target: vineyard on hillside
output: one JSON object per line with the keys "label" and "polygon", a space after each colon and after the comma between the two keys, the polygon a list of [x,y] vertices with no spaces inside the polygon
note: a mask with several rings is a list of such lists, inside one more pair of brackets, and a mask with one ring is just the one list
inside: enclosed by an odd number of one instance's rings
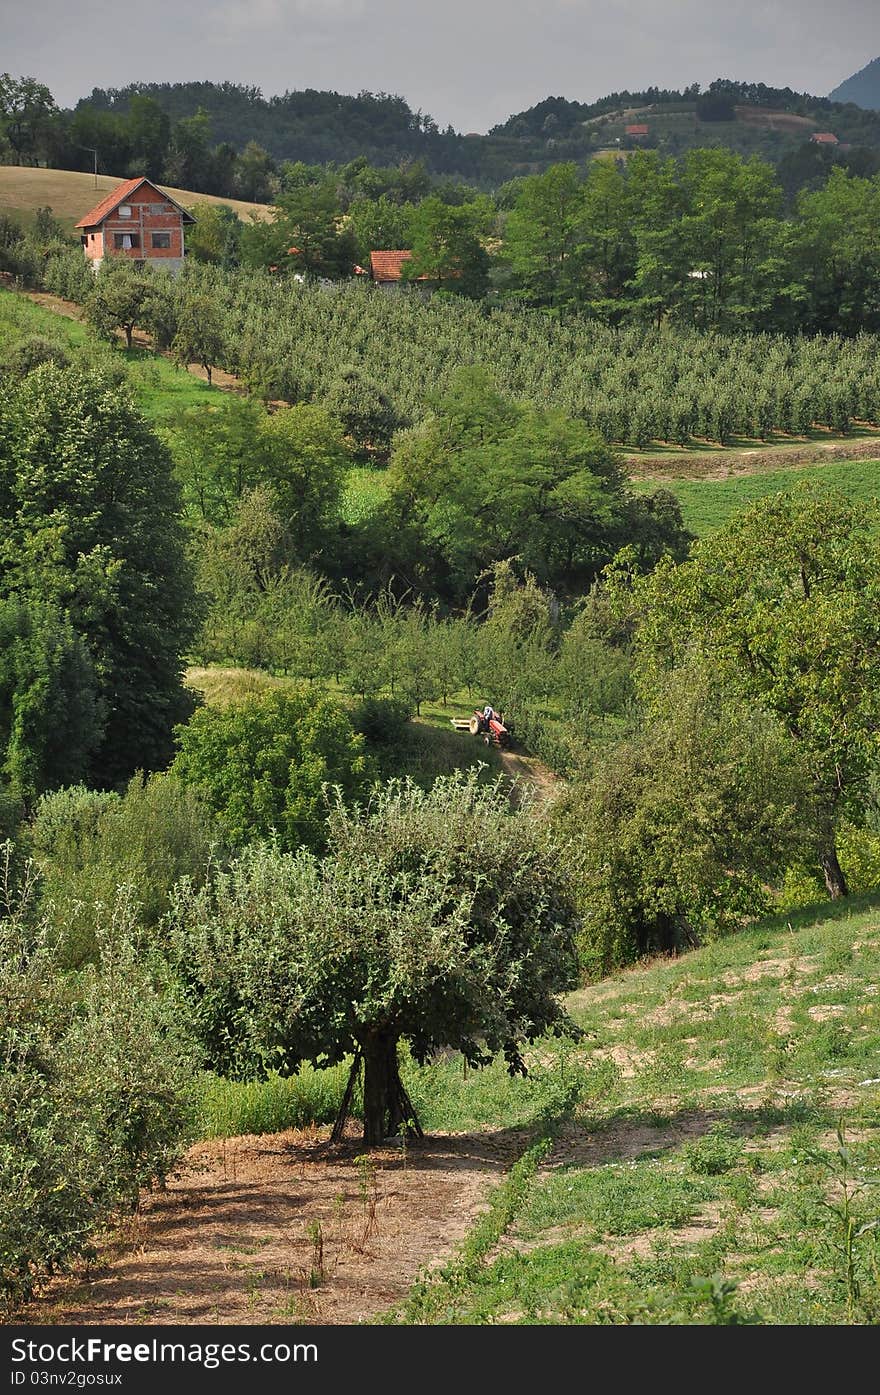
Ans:
{"label": "vineyard on hillside", "polygon": [[776,432],[802,436],[814,426],[845,433],[853,422],[880,423],[880,360],[877,337],[788,337],[766,334],[731,336],[672,327],[615,329],[588,320],[557,321],[535,311],[484,307],[452,297],[436,297],[427,304],[414,294],[385,295],[370,284],[304,285],[259,273],[231,273],[189,265],[177,293],[206,293],[222,311],[222,357],[217,365],[242,377],[266,398],[322,402],[345,368],[357,367],[367,394],[387,397],[398,425],[411,425],[424,416],[433,393],[445,388],[458,365],[476,363],[487,367],[501,390],[540,406],[551,406],[590,422],[606,440],[639,448],[655,440],[684,444],[699,438],[724,444],[740,435],[765,439]]}

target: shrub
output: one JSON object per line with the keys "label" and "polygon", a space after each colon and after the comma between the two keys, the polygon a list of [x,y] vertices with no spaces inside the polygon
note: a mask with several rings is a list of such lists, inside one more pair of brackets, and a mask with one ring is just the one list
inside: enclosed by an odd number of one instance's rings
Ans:
{"label": "shrub", "polygon": [[325,840],[325,786],[337,785],[348,799],[365,794],[373,769],[364,752],[364,737],[354,731],[349,715],[339,703],[306,689],[272,691],[224,708],[202,708],[178,733],[180,749],[171,773],[198,791],[213,810],[226,837],[234,847],[275,835],[281,848],[320,847]]}
{"label": "shrub", "polygon": [[56,341],[39,335],[32,335],[23,339],[13,346],[6,356],[3,365],[4,370],[12,377],[17,378],[24,377],[33,369],[44,363],[53,363],[62,368],[69,362],[69,356],[63,345]]}
{"label": "shrub", "polygon": [[45,289],[64,298],[83,304],[95,287],[95,274],[83,254],[81,248],[76,247],[54,253],[48,257],[42,278]]}
{"label": "shrub", "polygon": [[[140,1186],[167,1175],[192,1132],[191,1079],[195,1062],[183,1030],[179,1003],[159,991],[139,961],[135,945],[136,924],[130,898],[121,896],[101,926],[98,963],[80,978],[59,974],[46,923],[30,929],[33,889],[32,874],[0,920],[0,1220],[0,1307],[9,1310],[30,1297],[41,1281],[87,1252],[97,1227],[136,1202]],[[3,861],[8,874],[11,851],[7,845]]]}
{"label": "shrub", "polygon": [[29,834],[31,848],[43,874],[43,902],[54,931],[61,962],[74,967],[96,957],[96,936],[107,906],[113,905],[119,886],[127,885],[138,902],[142,923],[153,927],[168,907],[171,888],[184,876],[197,886],[202,884],[213,849],[221,842],[214,816],[196,791],[164,773],[145,778],[140,773],[133,777],[122,796],[76,786],[44,795],[37,806]]}
{"label": "shrub", "polygon": [[683,1151],[692,1171],[701,1175],[718,1175],[728,1172],[737,1165],[742,1153],[743,1143],[731,1134],[729,1127],[723,1124],[718,1124],[713,1126],[707,1134],[687,1144]]}
{"label": "shrub", "polygon": [[352,725],[355,731],[361,734],[369,745],[393,745],[399,741],[412,715],[412,705],[404,699],[369,697],[360,702],[353,710],[351,716]]}

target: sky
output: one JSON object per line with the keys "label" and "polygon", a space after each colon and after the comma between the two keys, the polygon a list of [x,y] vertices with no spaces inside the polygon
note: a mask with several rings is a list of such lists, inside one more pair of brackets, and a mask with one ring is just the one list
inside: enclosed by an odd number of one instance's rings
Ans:
{"label": "sky", "polygon": [[824,94],[880,54],[880,7],[877,0],[667,0],[141,0],[0,0],[0,70],[44,81],[60,106],[71,106],[95,87],[122,87],[133,81],[227,80],[259,87],[265,96],[307,87],[353,93],[366,89],[402,95],[414,110],[430,113],[442,128],[481,132],[550,95],[590,102],[615,90],[706,85],[719,76]]}

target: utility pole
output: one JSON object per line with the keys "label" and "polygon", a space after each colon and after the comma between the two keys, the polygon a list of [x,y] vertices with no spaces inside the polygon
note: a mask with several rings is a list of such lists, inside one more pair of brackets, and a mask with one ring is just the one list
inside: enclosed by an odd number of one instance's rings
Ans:
{"label": "utility pole", "polygon": [[98,153],[96,149],[89,147],[79,147],[93,153],[94,159],[94,186],[96,190],[98,187],[98,171],[97,167]]}

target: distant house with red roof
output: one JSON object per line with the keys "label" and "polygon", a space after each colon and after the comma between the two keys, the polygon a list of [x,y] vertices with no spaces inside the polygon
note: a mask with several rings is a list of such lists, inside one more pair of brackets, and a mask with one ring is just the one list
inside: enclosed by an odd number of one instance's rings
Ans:
{"label": "distant house with red roof", "polygon": [[122,182],[75,225],[82,231],[81,241],[86,256],[96,272],[106,256],[123,256],[140,265],[147,263],[161,265],[174,274],[182,267],[184,256],[184,225],[193,224],[196,220],[169,195],[143,176]]}
{"label": "distant house with red roof", "polygon": [[810,139],[812,143],[829,146],[837,146],[839,143],[838,138],[833,133],[827,132],[816,132],[811,135]]}
{"label": "distant house with red roof", "polygon": [[625,126],[625,137],[638,139],[647,137],[649,134],[649,128],[647,124],[631,124]]}
{"label": "distant house with red roof", "polygon": [[[409,284],[402,277],[402,269],[405,263],[413,258],[412,250],[389,250],[387,251],[370,251],[370,275],[377,284],[387,287]],[[431,279],[424,274],[412,279],[423,282]]]}

